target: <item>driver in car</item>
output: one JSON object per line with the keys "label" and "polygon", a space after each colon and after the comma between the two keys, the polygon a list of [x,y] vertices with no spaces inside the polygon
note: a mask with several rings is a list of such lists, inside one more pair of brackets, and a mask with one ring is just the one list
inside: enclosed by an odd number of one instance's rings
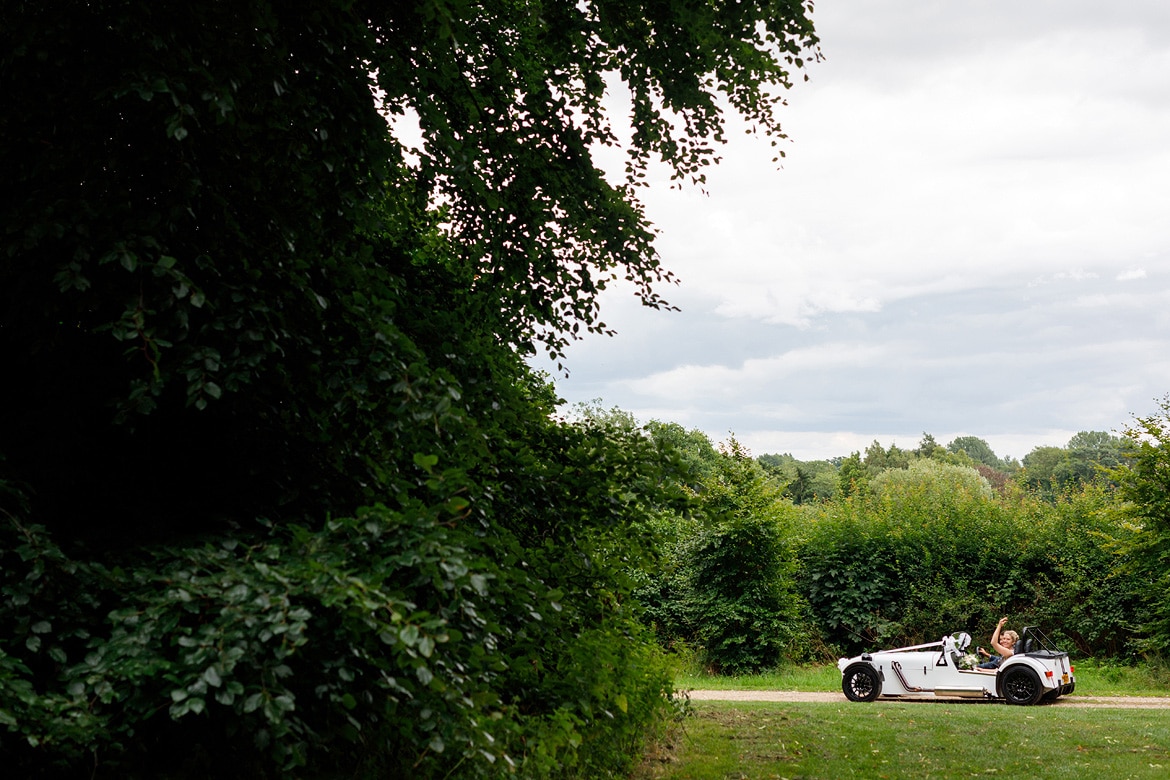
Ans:
{"label": "driver in car", "polygon": [[1004,631],[1003,627],[1007,621],[1008,617],[1003,617],[998,622],[991,639],[991,645],[999,655],[993,656],[981,647],[977,648],[977,653],[990,659],[978,665],[980,669],[996,669],[1004,659],[1013,655],[1013,649],[1018,639],[1018,634],[1011,630]]}

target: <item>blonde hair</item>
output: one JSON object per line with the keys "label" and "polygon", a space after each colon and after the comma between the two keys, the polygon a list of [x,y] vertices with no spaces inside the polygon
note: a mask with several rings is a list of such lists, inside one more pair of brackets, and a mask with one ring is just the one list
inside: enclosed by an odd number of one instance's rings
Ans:
{"label": "blonde hair", "polygon": [[1007,630],[1001,633],[1001,640],[1005,640],[1010,639],[1013,645],[1019,641],[1019,635],[1015,631],[1011,630]]}

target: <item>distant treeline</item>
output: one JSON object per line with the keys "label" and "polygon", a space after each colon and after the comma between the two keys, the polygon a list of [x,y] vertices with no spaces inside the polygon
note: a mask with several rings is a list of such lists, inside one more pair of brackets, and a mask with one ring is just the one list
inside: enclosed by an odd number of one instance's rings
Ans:
{"label": "distant treeline", "polygon": [[[1037,447],[1021,463],[998,458],[984,440],[966,436],[941,447],[928,433],[914,451],[872,444],[865,452],[826,461],[801,462],[789,455],[752,456],[735,438],[717,446],[702,432],[655,420],[642,431],[683,462],[694,504],[689,514],[661,513],[655,523],[659,549],[658,566],[642,573],[637,596],[663,645],[697,654],[714,671],[745,672],[887,646],[928,641],[957,629],[988,636],[1000,616],[1007,615],[1013,628],[1036,624],[1076,655],[1125,660],[1165,653],[1168,635],[1158,617],[1167,611],[1158,583],[1165,583],[1158,552],[1166,508],[1156,500],[1168,457],[1159,416],[1139,421],[1124,437],[1098,432],[1078,432],[1065,448]],[[628,429],[638,424],[622,411],[580,408],[581,417]]]}
{"label": "distant treeline", "polygon": [[773,478],[783,483],[785,495],[798,504],[851,494],[871,478],[890,468],[906,469],[913,461],[925,459],[973,468],[997,491],[1003,492],[1010,482],[1035,492],[1049,500],[1085,485],[1107,479],[1107,471],[1123,464],[1126,454],[1134,452],[1135,446],[1129,439],[1100,431],[1082,431],[1072,436],[1065,447],[1037,446],[1020,461],[1010,457],[999,458],[985,439],[973,436],[958,437],[944,446],[926,432],[915,449],[903,449],[894,444],[884,447],[876,439],[865,450],[824,460],[801,461],[789,454],[762,454],[757,459]]}

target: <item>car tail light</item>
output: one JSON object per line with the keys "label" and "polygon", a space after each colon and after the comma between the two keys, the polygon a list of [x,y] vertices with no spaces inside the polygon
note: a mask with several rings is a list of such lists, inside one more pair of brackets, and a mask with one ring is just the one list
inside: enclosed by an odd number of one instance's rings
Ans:
{"label": "car tail light", "polygon": [[1071,665],[1070,664],[1069,669],[1070,673],[1075,673],[1075,666]]}
{"label": "car tail light", "polygon": [[1054,672],[1050,670],[1049,670],[1045,672],[1045,676],[1048,678],[1052,678],[1054,676]]}

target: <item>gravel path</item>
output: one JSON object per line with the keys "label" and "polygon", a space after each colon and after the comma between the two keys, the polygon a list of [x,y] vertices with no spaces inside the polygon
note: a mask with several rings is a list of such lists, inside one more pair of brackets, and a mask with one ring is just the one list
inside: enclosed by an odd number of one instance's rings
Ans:
{"label": "gravel path", "polygon": [[[688,695],[692,701],[744,701],[849,703],[841,692],[752,691],[691,690]],[[1170,697],[1102,697],[1073,694],[1059,699],[1054,703],[1046,706],[1061,706],[1095,708],[1163,709],[1170,709]],[[877,703],[905,702],[909,701],[975,704],[987,703],[983,700],[955,698],[925,698],[917,699],[908,697],[900,699],[879,699]]]}

